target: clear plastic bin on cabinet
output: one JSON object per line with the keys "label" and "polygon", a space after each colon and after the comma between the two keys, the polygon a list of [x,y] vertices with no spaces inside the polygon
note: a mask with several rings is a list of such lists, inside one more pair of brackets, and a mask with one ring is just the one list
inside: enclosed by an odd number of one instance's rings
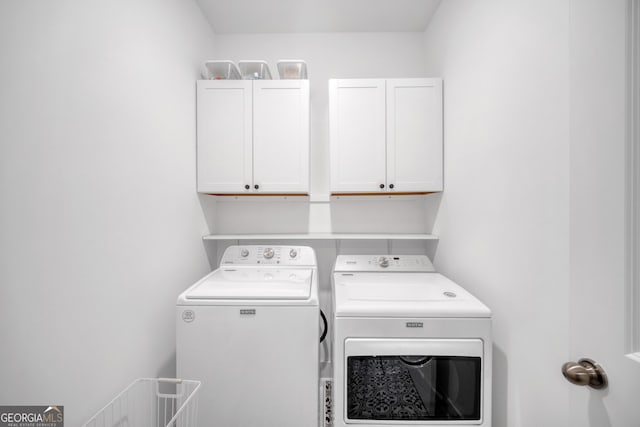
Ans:
{"label": "clear plastic bin on cabinet", "polygon": [[203,79],[210,80],[238,80],[242,78],[236,65],[232,61],[222,60],[206,61],[203,66],[202,75]]}
{"label": "clear plastic bin on cabinet", "polygon": [[238,64],[242,78],[248,80],[268,80],[272,79],[271,73],[269,69],[268,65],[266,61],[259,61],[254,60],[250,61],[239,61]]}
{"label": "clear plastic bin on cabinet", "polygon": [[278,72],[281,79],[307,79],[307,66],[305,61],[301,60],[280,60],[277,64]]}

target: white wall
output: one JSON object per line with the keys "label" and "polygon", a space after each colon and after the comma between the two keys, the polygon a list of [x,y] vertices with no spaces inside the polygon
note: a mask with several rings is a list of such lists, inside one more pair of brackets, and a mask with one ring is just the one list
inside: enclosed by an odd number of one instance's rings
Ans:
{"label": "white wall", "polygon": [[209,269],[200,238],[207,230],[195,188],[195,83],[201,61],[213,55],[213,34],[194,2],[181,0],[93,1],[70,0],[50,1],[25,0],[0,3],[0,94],[0,348],[0,404],[64,404],[67,426],[79,425],[133,379],[144,376],[173,375],[175,358],[174,305],[178,293]]}
{"label": "white wall", "polygon": [[441,238],[434,261],[440,270],[464,286],[492,308],[494,315],[494,367],[493,418],[495,427],[563,427],[568,425],[568,388],[560,374],[560,367],[568,355],[569,230],[569,0],[483,1],[448,0],[442,3],[425,34],[428,74],[443,76],[445,84],[445,188],[434,230]]}

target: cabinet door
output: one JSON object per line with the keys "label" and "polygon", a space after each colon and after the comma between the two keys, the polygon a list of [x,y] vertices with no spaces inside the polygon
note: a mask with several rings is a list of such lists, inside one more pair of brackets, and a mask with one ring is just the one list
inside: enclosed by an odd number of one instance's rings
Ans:
{"label": "cabinet door", "polygon": [[407,192],[442,191],[443,187],[443,130],[442,107],[442,79],[392,79],[387,81],[387,181],[392,191]]}
{"label": "cabinet door", "polygon": [[264,80],[253,82],[253,135],[254,183],[259,193],[308,193],[309,189],[309,80]]}
{"label": "cabinet door", "polygon": [[250,191],[244,187],[252,184],[252,108],[252,88],[251,81],[216,81],[202,80],[197,82],[197,191],[204,193],[241,193]]}
{"label": "cabinet door", "polygon": [[374,79],[351,79],[347,80],[330,80],[330,145],[331,167],[331,193],[352,192],[373,192],[386,191],[385,168],[385,81]]}

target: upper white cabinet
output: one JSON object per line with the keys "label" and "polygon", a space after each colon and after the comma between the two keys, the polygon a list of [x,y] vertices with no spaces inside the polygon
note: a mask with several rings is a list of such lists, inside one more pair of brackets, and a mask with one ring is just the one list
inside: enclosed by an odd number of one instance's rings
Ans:
{"label": "upper white cabinet", "polygon": [[197,192],[216,194],[274,194],[309,193],[309,80],[199,80],[197,86]]}
{"label": "upper white cabinet", "polygon": [[386,184],[386,148],[385,123],[386,119],[385,90],[385,80],[330,80],[330,132],[331,192],[380,191],[379,185]]}
{"label": "upper white cabinet", "polygon": [[331,193],[414,192],[443,191],[443,145],[442,78],[423,78],[418,79],[342,79],[330,80],[330,139],[331,161]]}
{"label": "upper white cabinet", "polygon": [[253,160],[254,186],[259,184],[259,190],[268,193],[308,193],[309,189],[309,80],[269,81],[253,81]]}
{"label": "upper white cabinet", "polygon": [[199,192],[222,193],[238,193],[249,190],[245,186],[253,187],[253,165],[252,82],[240,80],[224,80],[220,81],[197,81],[197,188]]}

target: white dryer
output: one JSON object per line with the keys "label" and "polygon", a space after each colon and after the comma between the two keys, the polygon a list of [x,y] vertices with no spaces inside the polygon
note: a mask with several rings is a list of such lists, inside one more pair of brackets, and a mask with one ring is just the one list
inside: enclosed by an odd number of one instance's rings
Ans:
{"label": "white dryer", "polygon": [[333,277],[334,307],[334,425],[338,427],[423,426],[449,427],[457,425],[491,426],[491,383],[492,361],[491,312],[486,306],[458,285],[435,271],[427,256],[396,256],[342,255],[337,257]]}
{"label": "white dryer", "polygon": [[177,375],[181,378],[202,380],[198,412],[198,427],[261,427],[268,426],[289,427],[314,426],[318,424],[319,353],[320,319],[318,297],[317,262],[313,248],[296,246],[231,246],[224,252],[220,267],[190,287],[178,297],[176,311],[177,333]]}

